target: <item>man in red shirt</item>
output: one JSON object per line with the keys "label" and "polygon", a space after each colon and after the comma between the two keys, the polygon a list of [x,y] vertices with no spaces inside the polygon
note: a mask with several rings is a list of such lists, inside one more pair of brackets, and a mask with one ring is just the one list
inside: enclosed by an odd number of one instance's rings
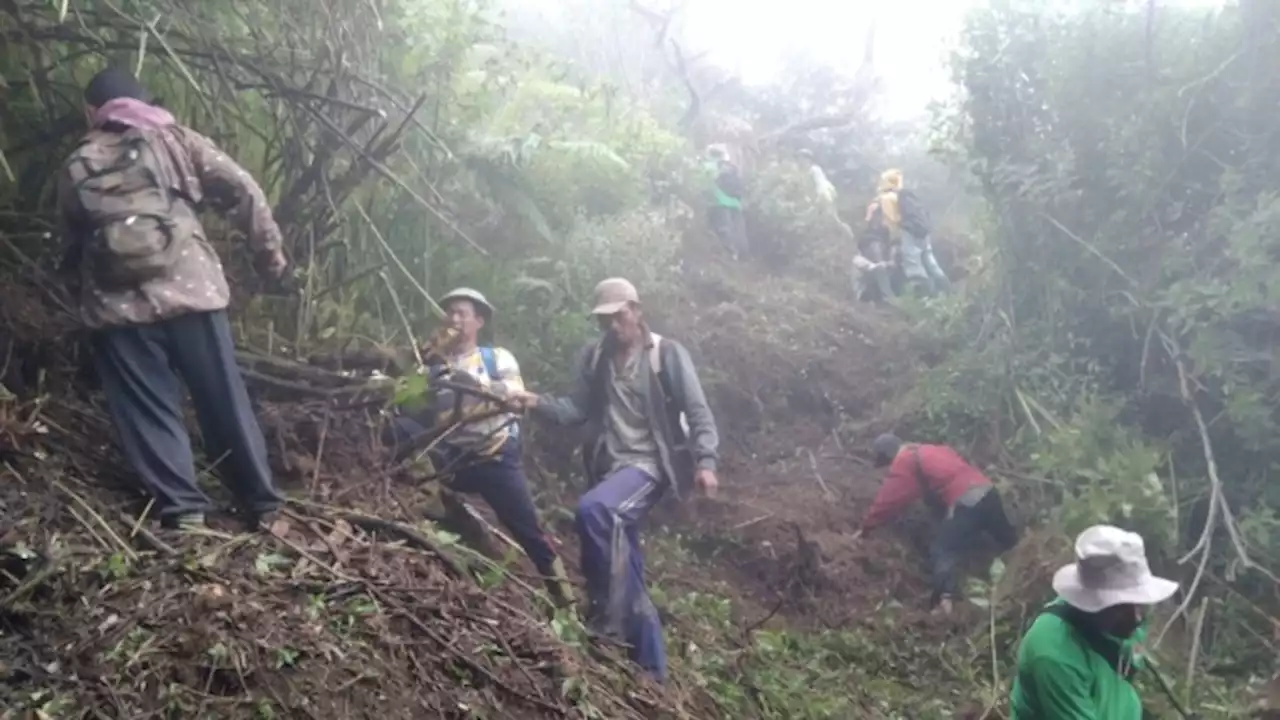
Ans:
{"label": "man in red shirt", "polygon": [[957,569],[963,553],[984,533],[993,537],[1003,553],[1018,543],[1018,533],[1007,517],[998,492],[986,476],[968,463],[953,449],[944,445],[905,444],[894,434],[883,434],[876,439],[873,446],[876,466],[890,468],[863,522],[858,536],[865,535],[893,518],[918,499],[923,499],[942,522],[930,550],[933,590],[930,606],[949,615],[958,587]]}

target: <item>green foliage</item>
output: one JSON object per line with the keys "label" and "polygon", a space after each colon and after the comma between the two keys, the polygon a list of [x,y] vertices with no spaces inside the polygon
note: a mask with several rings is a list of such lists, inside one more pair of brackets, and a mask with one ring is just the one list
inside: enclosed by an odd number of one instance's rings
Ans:
{"label": "green foliage", "polygon": [[1177,515],[1170,495],[1158,473],[1166,455],[1161,449],[1150,446],[1134,429],[1118,423],[1119,408],[1113,405],[1085,400],[1075,412],[1070,423],[1057,425],[1046,433],[1028,458],[1036,473],[1061,484],[1069,501],[1060,506],[1058,518],[1064,531],[1073,535],[1096,523],[1116,524],[1140,533],[1153,547],[1174,547],[1176,540]]}
{"label": "green foliage", "polygon": [[[676,621],[666,626],[671,675],[706,692],[720,710],[715,717],[824,720],[835,718],[923,718],[940,720],[957,716],[954,698],[969,693],[970,677],[956,679],[952,668],[970,665],[972,658],[953,657],[949,648],[938,648],[916,636],[910,622],[901,617],[897,605],[880,609],[874,619],[875,628],[815,629],[787,628],[783,623],[754,627],[760,618],[742,618],[740,608],[719,592],[660,584],[649,587],[653,601]],[[659,535],[649,538],[650,573],[665,578],[668,569],[698,567],[706,556],[691,550],[690,537]],[[741,629],[749,623],[754,629],[744,634]],[[923,682],[933,683],[925,691],[920,687]]]}
{"label": "green foliage", "polygon": [[520,360],[525,377],[543,381],[566,378],[576,351],[598,331],[587,315],[590,293],[599,280],[612,276],[626,276],[634,282],[645,297],[660,297],[673,289],[682,241],[659,211],[646,209],[604,218],[577,217],[570,231],[546,255],[527,258],[464,258],[446,267],[447,279],[440,286],[468,285],[482,288],[498,310],[493,327],[493,341],[510,348]]}
{"label": "green foliage", "polygon": [[845,631],[813,632],[757,629],[742,642],[725,647],[725,640],[735,636],[730,604],[726,599],[692,591],[669,602],[671,612],[681,619],[683,648],[678,663],[679,672],[714,698],[722,717],[820,720],[848,717],[908,717],[937,718],[950,717],[954,709],[939,699],[935,687],[924,698],[914,694],[907,679],[892,678],[883,668],[903,661],[895,646],[884,647],[866,633]]}
{"label": "green foliage", "polygon": [[[51,45],[42,59],[11,51],[0,65],[9,90],[0,132],[7,145],[40,150],[4,154],[19,184],[7,183],[0,205],[48,208],[50,172],[82,126],[75,92],[106,60],[143,68],[142,79],[181,120],[212,136],[279,200],[328,152],[334,155],[322,169],[330,186],[311,188],[323,208],[355,156],[312,113],[323,104],[305,110],[296,93],[333,94],[342,103],[401,111],[422,100],[387,168],[354,190],[358,208],[337,198],[337,226],[316,228],[334,237],[311,236],[304,204],[278,210],[307,294],[299,306],[256,300],[249,309],[254,316],[272,315],[274,337],[261,343],[287,346],[299,355],[352,344],[403,345],[398,303],[420,337],[434,310],[429,296],[464,281],[498,297],[506,342],[560,359],[591,330],[580,314],[591,287],[608,271],[633,277],[645,293],[661,291],[645,282],[666,275],[676,247],[667,232],[655,247],[647,202],[654,178],[678,171],[684,141],[660,126],[645,108],[604,83],[572,83],[559,62],[506,40],[490,3],[465,0],[407,0],[381,4],[376,12],[343,5],[334,16],[299,11],[284,23],[281,9],[236,2],[223,7],[172,8],[161,0],[122,5],[123,14],[97,7],[89,15],[102,22],[97,36],[131,48],[138,47],[137,27],[126,13],[160,11],[172,29],[166,41],[178,54],[161,52],[153,41],[141,59],[125,50],[102,57],[84,53],[73,43]],[[229,94],[227,70],[199,60],[209,46],[261,57],[260,63],[299,85],[277,93],[248,70],[230,72],[244,88]],[[340,81],[320,59],[318,69],[294,67],[308,60],[282,47],[314,47],[318,37],[347,47]],[[373,127],[359,110],[329,115],[361,144]],[[56,7],[30,2],[32,22],[56,25]],[[547,320],[543,310],[550,294],[576,317]],[[32,141],[34,130],[52,125],[59,134],[43,145]],[[369,102],[362,84],[385,89],[388,97]],[[25,248],[36,255],[54,246],[34,243]],[[266,323],[251,321],[245,325],[254,334]],[[31,75],[47,63],[53,74]],[[395,299],[378,272],[382,265]],[[473,239],[488,255],[468,246]]]}
{"label": "green foliage", "polygon": [[842,224],[834,206],[816,195],[814,181],[806,165],[788,161],[777,161],[757,168],[751,179],[746,204],[752,247],[771,268],[793,269],[810,277],[816,273],[822,280],[842,282],[840,288],[847,286],[855,246],[850,230]]}
{"label": "green foliage", "polygon": [[[1244,71],[1250,64],[1280,59],[1280,41],[1258,30],[1280,20],[1280,5],[1246,0],[1215,10],[1137,3],[1000,0],[971,13],[952,67],[963,91],[954,115],[937,125],[950,134],[943,145],[974,175],[991,217],[967,292],[968,309],[949,318],[942,344],[955,351],[921,381],[925,426],[942,436],[978,445],[999,439],[998,459],[1015,462],[1040,482],[1017,484],[1069,534],[1098,521],[1140,530],[1156,556],[1182,556],[1199,537],[1215,471],[1253,559],[1276,567],[1274,509],[1280,500],[1269,479],[1280,452],[1274,361],[1277,225],[1280,212],[1273,189],[1280,180],[1277,130],[1269,120],[1280,90]],[[1203,547],[1218,566],[1235,567],[1240,559],[1232,546],[1214,534]],[[1275,615],[1274,598],[1251,594]],[[1237,589],[1249,591],[1254,580],[1242,573]]]}

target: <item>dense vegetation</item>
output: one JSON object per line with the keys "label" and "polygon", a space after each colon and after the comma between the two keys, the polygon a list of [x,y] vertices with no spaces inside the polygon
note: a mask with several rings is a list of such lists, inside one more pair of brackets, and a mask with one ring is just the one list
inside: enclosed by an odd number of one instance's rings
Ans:
{"label": "dense vegetation", "polygon": [[1034,474],[1050,478],[1067,530],[1102,517],[1124,517],[1170,556],[1188,555],[1204,572],[1190,573],[1193,606],[1210,599],[1225,611],[1201,647],[1207,651],[1275,653],[1248,640],[1259,620],[1226,590],[1222,577],[1274,610],[1277,557],[1274,424],[1275,236],[1276,134],[1264,115],[1277,99],[1275,80],[1244,70],[1272,63],[1280,49],[1269,31],[1280,17],[1272,3],[1243,2],[1221,9],[1132,8],[1108,3],[1062,11],[1032,3],[1001,3],[972,17],[955,68],[967,96],[951,137],[990,207],[983,233],[989,267],[955,327],[969,342],[938,372],[982,393],[930,393],[935,418],[961,428],[958,412],[989,426],[994,407],[1005,454],[1030,459]]}
{"label": "dense vegetation", "polygon": [[[1235,691],[1275,673],[1280,523],[1273,466],[1280,456],[1273,350],[1279,317],[1280,136],[1271,115],[1280,100],[1280,80],[1258,71],[1280,62],[1280,7],[1266,0],[1240,0],[1221,9],[1179,9],[1152,2],[997,0],[971,13],[952,64],[958,96],[938,110],[934,127],[890,127],[876,120],[873,56],[854,76],[800,63],[774,87],[747,89],[686,51],[658,14],[621,0],[564,5],[573,23],[544,23],[481,0],[379,0],[194,3],[175,0],[18,0],[0,7],[0,232],[12,273],[55,262],[50,180],[82,121],[77,92],[105,60],[134,66],[168,108],[218,141],[263,182],[277,207],[302,290],[300,298],[254,297],[239,313],[243,343],[305,357],[349,346],[406,347],[435,311],[433,296],[455,284],[482,287],[500,311],[495,334],[521,358],[525,374],[547,387],[564,378],[565,358],[592,330],[580,312],[590,287],[605,275],[626,274],[654,298],[678,295],[682,264],[707,253],[698,162],[703,143],[727,139],[743,160],[751,195],[748,216],[767,270],[839,299],[847,297],[850,239],[816,198],[798,149],[810,148],[838,186],[843,219],[856,230],[876,174],[891,164],[903,167],[934,205],[945,253],[968,278],[960,293],[904,311],[929,367],[898,409],[916,434],[955,443],[994,468],[1042,530],[1044,555],[1019,567],[1039,582],[1028,599],[1006,592],[1009,572],[978,588],[989,623],[927,656],[924,649],[857,631],[809,633],[779,627],[741,634],[725,599],[693,594],[667,598],[681,638],[702,645],[702,654],[675,660],[729,717],[843,718],[869,706],[889,716],[948,717],[970,696],[997,708],[1017,634],[1047,586],[1040,566],[1057,563],[1062,538],[1103,519],[1140,529],[1165,570],[1186,578],[1186,598],[1161,625],[1173,629],[1157,655],[1175,667],[1187,698],[1211,716],[1237,717],[1247,699]],[[659,565],[695,562],[679,538],[659,543]],[[932,696],[905,689],[915,667]],[[250,286],[245,262],[233,271]]]}

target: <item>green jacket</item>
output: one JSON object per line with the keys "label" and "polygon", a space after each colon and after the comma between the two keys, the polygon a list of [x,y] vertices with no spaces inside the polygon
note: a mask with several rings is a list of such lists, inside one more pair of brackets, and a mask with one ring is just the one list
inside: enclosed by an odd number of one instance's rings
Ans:
{"label": "green jacket", "polygon": [[[1063,618],[1046,613],[1038,617],[1022,639],[1017,658],[1017,669],[1011,696],[1011,720],[1141,720],[1143,715],[1140,698],[1131,683],[1089,646],[1085,638]],[[1120,658],[1136,667],[1140,665],[1142,659],[1134,652],[1134,645],[1146,637],[1145,623],[1128,641],[1107,637],[1119,647]],[[1060,598],[1050,605],[1066,605]]]}
{"label": "green jacket", "polygon": [[742,210],[742,205],[741,199],[729,194],[721,185],[721,177],[724,172],[720,163],[715,160],[709,160],[704,163],[704,170],[712,182],[714,202],[717,206],[733,209]]}

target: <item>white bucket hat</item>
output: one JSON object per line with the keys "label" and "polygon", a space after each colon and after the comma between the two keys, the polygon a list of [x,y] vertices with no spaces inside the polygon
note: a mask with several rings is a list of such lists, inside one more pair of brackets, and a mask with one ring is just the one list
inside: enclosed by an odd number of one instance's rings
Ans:
{"label": "white bucket hat", "polygon": [[1068,604],[1085,612],[1094,613],[1119,604],[1150,605],[1164,601],[1175,593],[1179,583],[1153,575],[1149,569],[1142,538],[1137,534],[1107,525],[1097,525],[1087,529],[1078,536],[1075,545],[1077,562],[1059,569],[1053,577],[1053,588]]}

